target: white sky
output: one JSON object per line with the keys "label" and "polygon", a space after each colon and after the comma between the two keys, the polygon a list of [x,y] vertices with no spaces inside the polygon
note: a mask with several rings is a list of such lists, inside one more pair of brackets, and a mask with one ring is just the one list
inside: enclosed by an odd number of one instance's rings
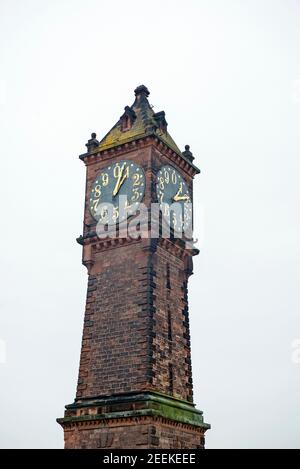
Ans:
{"label": "white sky", "polygon": [[86,270],[81,264],[81,248],[74,240],[82,231],[85,172],[84,164],[77,157],[93,130],[102,137],[122,114],[124,106],[133,104],[133,89],[142,82],[151,90],[150,100],[156,111],[165,110],[170,133],[181,148],[188,142],[203,173],[195,180],[196,223],[201,239],[201,253],[196,260],[190,286],[190,303],[195,401],[212,427],[207,436],[207,448],[300,447],[300,353],[292,360],[292,342],[300,337],[299,311],[300,235],[299,206],[300,31],[300,2],[296,0],[205,0],[165,1],[37,0],[0,0],[0,41],[1,233],[0,362],[0,425],[0,446],[6,448],[59,448],[63,446],[63,433],[54,418],[63,416],[64,405],[73,401],[76,386],[86,289]]}

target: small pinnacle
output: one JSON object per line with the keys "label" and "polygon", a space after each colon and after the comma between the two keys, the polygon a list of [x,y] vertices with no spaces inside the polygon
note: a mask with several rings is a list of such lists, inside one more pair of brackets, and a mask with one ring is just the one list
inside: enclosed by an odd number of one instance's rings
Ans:
{"label": "small pinnacle", "polygon": [[96,148],[99,144],[98,140],[96,138],[96,133],[92,132],[94,133],[91,133],[91,137],[86,144],[86,146],[89,153],[91,149]]}
{"label": "small pinnacle", "polygon": [[187,157],[187,159],[192,162],[194,159],[193,153],[190,151],[190,147],[189,145],[185,145],[185,151],[182,152],[182,153],[186,159]]}
{"label": "small pinnacle", "polygon": [[147,97],[148,97],[150,93],[146,86],[142,85],[138,86],[134,91],[136,96],[143,95]]}

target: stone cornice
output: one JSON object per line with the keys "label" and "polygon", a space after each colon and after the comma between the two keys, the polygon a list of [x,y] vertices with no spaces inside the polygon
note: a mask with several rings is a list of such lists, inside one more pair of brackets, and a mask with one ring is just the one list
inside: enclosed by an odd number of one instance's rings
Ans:
{"label": "stone cornice", "polygon": [[[108,237],[104,239],[97,238],[97,233],[93,232],[85,236],[81,236],[77,238],[77,242],[83,246],[92,244],[94,249],[98,252],[105,250],[128,245],[136,243],[141,243],[144,239],[148,241],[152,239],[139,237],[136,239],[129,237],[131,236],[123,237]],[[153,239],[157,241],[157,244],[166,249],[166,251],[180,259],[183,259],[187,256],[193,256],[199,254],[199,250],[194,247],[190,249],[187,249],[184,240],[179,238],[153,238]]]}
{"label": "stone cornice", "polygon": [[201,172],[198,168],[181,153],[180,155],[171,148],[156,135],[150,134],[141,136],[140,138],[136,138],[131,141],[99,151],[93,149],[93,151],[79,155],[79,158],[87,165],[93,164],[100,161],[105,161],[128,152],[137,150],[138,149],[153,145],[165,156],[171,161],[192,177]]}
{"label": "stone cornice", "polygon": [[196,410],[194,404],[159,393],[153,392],[142,392],[129,395],[114,396],[88,400],[87,402],[77,402],[66,406],[65,417],[56,420],[64,427],[83,426],[88,426],[93,425],[100,426],[112,424],[120,424],[136,422],[140,420],[155,420],[170,425],[198,431],[204,433],[211,425],[204,423],[202,411]]}
{"label": "stone cornice", "polygon": [[186,423],[155,415],[155,411],[147,410],[143,415],[142,411],[137,411],[135,415],[129,416],[125,416],[120,412],[112,418],[108,413],[107,417],[100,415],[89,415],[77,417],[71,417],[59,418],[56,420],[65,430],[74,428],[75,427],[90,427],[94,428],[105,427],[111,427],[129,425],[140,423],[150,423],[156,422],[167,425],[170,425],[174,427],[179,427],[184,430],[196,432],[202,435],[210,428],[210,425],[204,423],[201,425],[195,425]]}

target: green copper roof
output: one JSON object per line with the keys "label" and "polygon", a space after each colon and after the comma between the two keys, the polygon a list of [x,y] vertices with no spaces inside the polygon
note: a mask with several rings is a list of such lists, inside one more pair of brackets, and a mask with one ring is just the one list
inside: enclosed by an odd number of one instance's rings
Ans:
{"label": "green copper roof", "polygon": [[173,150],[180,155],[182,155],[180,150],[170,135],[167,131],[167,124],[164,112],[155,113],[151,107],[148,100],[149,92],[147,88],[143,85],[136,88],[135,93],[136,98],[132,106],[126,106],[125,111],[119,120],[100,142],[95,151],[101,151],[142,137],[146,135],[156,135],[160,140],[166,144]]}

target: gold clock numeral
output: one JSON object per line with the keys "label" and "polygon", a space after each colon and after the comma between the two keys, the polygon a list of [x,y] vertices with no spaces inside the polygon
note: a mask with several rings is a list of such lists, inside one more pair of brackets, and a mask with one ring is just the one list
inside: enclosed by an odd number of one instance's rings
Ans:
{"label": "gold clock numeral", "polygon": [[164,172],[164,179],[167,185],[169,183],[170,179],[170,175],[168,171],[166,169]]}
{"label": "gold clock numeral", "polygon": [[129,173],[130,169],[129,166],[126,166],[124,170],[123,175],[124,178],[128,178],[129,177]]}
{"label": "gold clock numeral", "polygon": [[162,191],[164,188],[164,179],[165,178],[161,177],[159,179],[159,186]]}
{"label": "gold clock numeral", "polygon": [[100,199],[99,198],[94,200],[93,200],[92,204],[94,212],[96,212],[98,207],[99,201]]}
{"label": "gold clock numeral", "polygon": [[177,176],[175,171],[173,171],[171,177],[172,183],[175,184],[177,183]]}
{"label": "gold clock numeral", "polygon": [[165,203],[163,208],[164,210],[164,214],[165,216],[169,216],[170,214],[170,209],[168,204],[166,203]]}
{"label": "gold clock numeral", "polygon": [[129,204],[127,199],[126,198],[125,205],[125,211],[130,210],[131,209],[131,205]]}
{"label": "gold clock numeral", "polygon": [[142,179],[142,175],[137,173],[134,173],[132,177],[133,179],[133,186],[139,186],[141,183]]}
{"label": "gold clock numeral", "polygon": [[163,201],[164,193],[162,192],[161,193],[160,192],[158,196],[158,200],[161,204]]}
{"label": "gold clock numeral", "polygon": [[177,195],[178,195],[182,194],[183,188],[183,184],[184,183],[180,182],[179,189],[177,193]]}
{"label": "gold clock numeral", "polygon": [[100,215],[100,219],[104,220],[105,219],[107,218],[108,214],[108,209],[106,207],[102,207],[101,210]]}
{"label": "gold clock numeral", "polygon": [[179,213],[178,215],[180,215],[177,217],[176,213],[172,212],[172,224],[174,229],[180,231],[178,230],[182,229],[183,222],[182,221],[182,217]]}
{"label": "gold clock numeral", "polygon": [[109,178],[108,173],[103,173],[101,177],[102,177],[102,184],[103,186],[107,186],[109,182]]}
{"label": "gold clock numeral", "polygon": [[115,222],[119,216],[119,208],[115,206],[114,205],[113,211],[112,218]]}
{"label": "gold clock numeral", "polygon": [[133,196],[131,198],[132,202],[134,202],[138,200],[139,198],[139,189],[137,188],[133,188]]}
{"label": "gold clock numeral", "polygon": [[119,163],[116,163],[115,167],[114,165],[113,174],[114,178],[119,178],[121,173],[121,166],[120,168]]}
{"label": "gold clock numeral", "polygon": [[100,185],[96,185],[94,189],[94,196],[98,198],[99,196],[100,198],[101,192],[101,187]]}

